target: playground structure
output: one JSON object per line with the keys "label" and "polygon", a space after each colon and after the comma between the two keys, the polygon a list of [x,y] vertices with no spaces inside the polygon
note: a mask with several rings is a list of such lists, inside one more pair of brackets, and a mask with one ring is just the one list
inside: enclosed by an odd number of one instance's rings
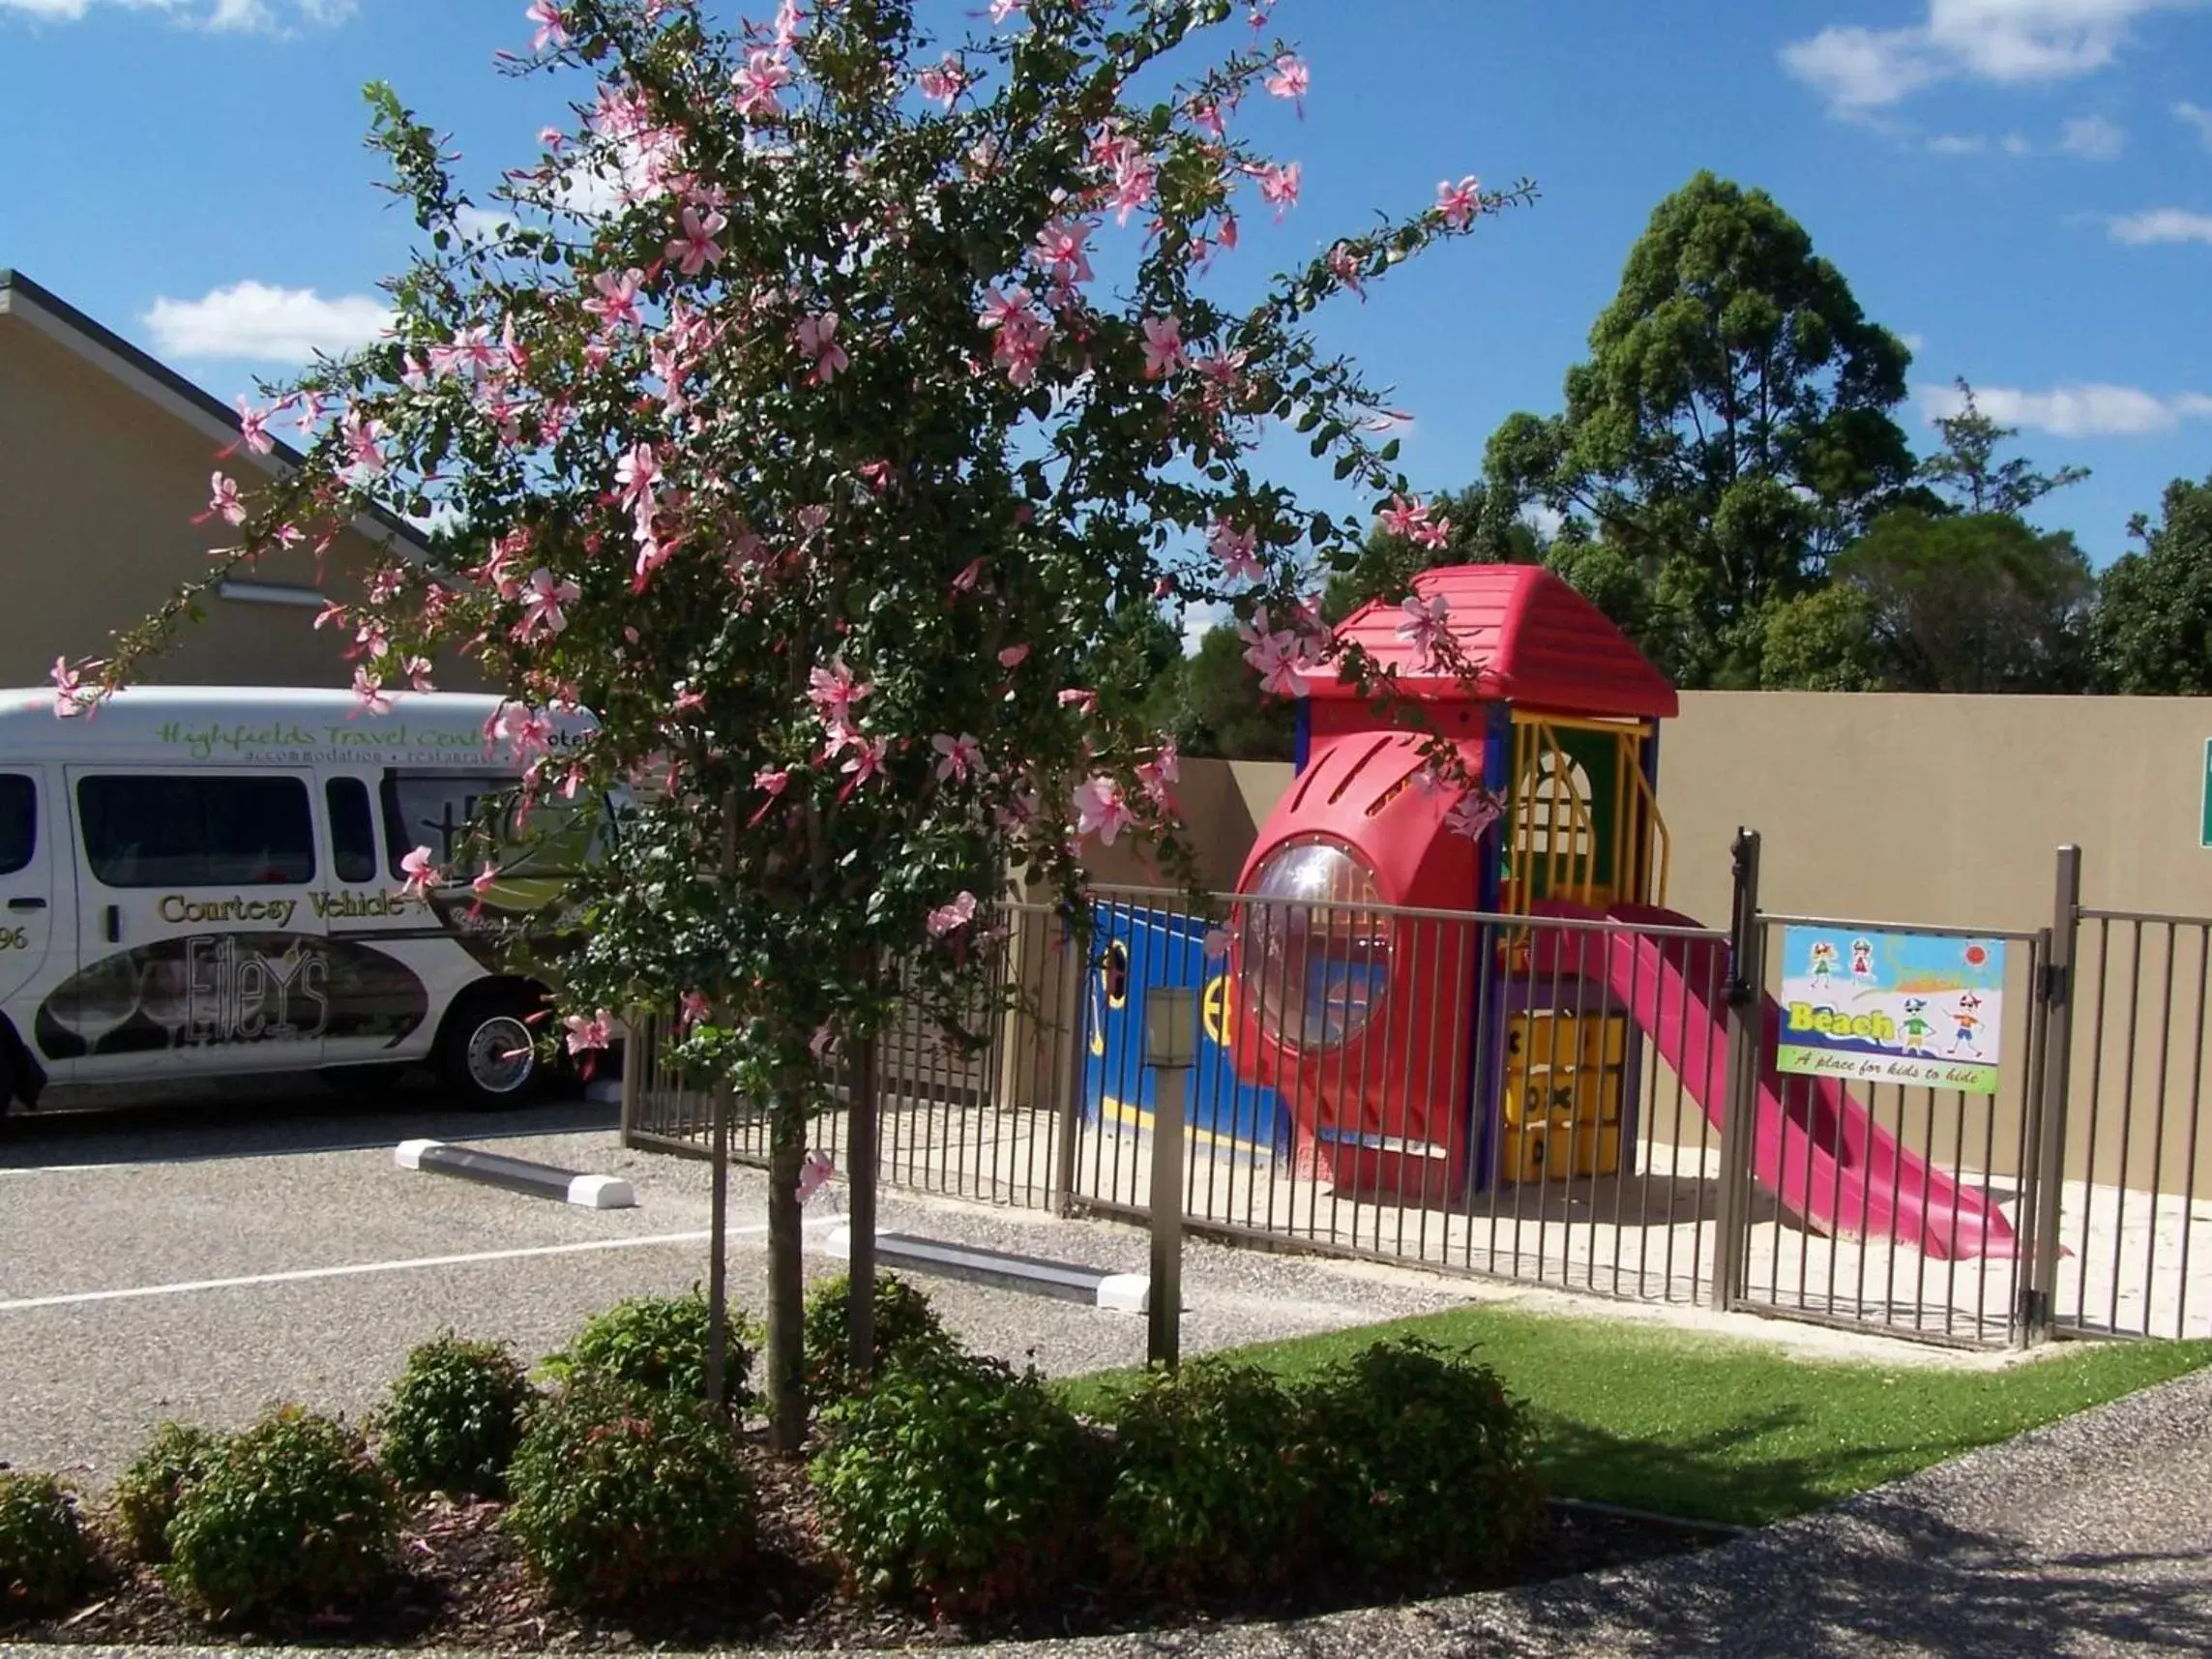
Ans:
{"label": "playground structure", "polygon": [[[1348,686],[1317,680],[1301,709],[1297,777],[1252,846],[1225,930],[1137,904],[1106,903],[1084,1011],[1083,1110],[1094,1124],[1143,1125],[1159,1084],[1140,1059],[1142,988],[1179,985],[1201,992],[1203,1039],[1186,1107],[1194,1135],[1259,1158],[1280,1158],[1339,1193],[1448,1205],[1500,1186],[1623,1177],[1639,1141],[1636,1115],[1649,1068],[1666,1067],[1718,1132],[1731,1095],[1725,1001],[1736,968],[1722,938],[1665,905],[1669,845],[1659,803],[1660,724],[1677,713],[1675,690],[1594,607],[1541,567],[1478,565],[1425,572],[1416,596],[1447,603],[1447,624],[1472,680],[1437,671],[1398,634],[1399,607],[1371,604],[1341,625],[1502,807],[1498,818],[1470,838],[1452,825],[1458,791],[1426,787],[1423,738]],[[1777,1006],[1762,995],[1744,1027],[1758,1032],[1758,1071],[1748,1086],[1747,1168],[1790,1215],[1816,1231],[1906,1245],[1932,1261],[2014,1255],[2015,1229],[1988,1199],[1904,1145],[1836,1081],[1776,1073]]]}

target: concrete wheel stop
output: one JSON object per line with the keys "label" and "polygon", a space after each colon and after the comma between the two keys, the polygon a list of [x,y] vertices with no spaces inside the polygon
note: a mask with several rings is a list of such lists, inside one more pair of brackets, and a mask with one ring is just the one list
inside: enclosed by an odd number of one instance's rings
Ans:
{"label": "concrete wheel stop", "polygon": [[584,1173],[432,1140],[413,1140],[400,1142],[394,1153],[397,1167],[444,1174],[539,1198],[551,1199],[576,1206],[602,1210],[634,1207],[636,1201],[631,1182],[619,1177]]}
{"label": "concrete wheel stop", "polygon": [[[876,1237],[876,1259],[881,1268],[949,1278],[1135,1315],[1148,1312],[1149,1289],[1147,1275],[1107,1272],[1098,1268],[893,1232],[879,1232]],[[837,1259],[850,1259],[850,1224],[839,1224],[824,1235],[823,1251]]]}

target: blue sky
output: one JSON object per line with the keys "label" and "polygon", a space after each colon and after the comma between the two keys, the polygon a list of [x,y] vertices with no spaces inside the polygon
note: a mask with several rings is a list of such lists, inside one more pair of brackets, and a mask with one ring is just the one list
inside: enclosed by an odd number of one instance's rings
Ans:
{"label": "blue sky", "polygon": [[[1312,62],[1305,117],[1272,102],[1247,117],[1260,141],[1304,165],[1305,198],[1279,228],[1255,211],[1243,259],[1272,268],[1364,222],[1373,209],[1426,206],[1442,177],[1536,178],[1544,197],[1392,279],[1368,305],[1337,309],[1328,326],[1414,414],[1403,460],[1423,488],[1453,488],[1477,476],[1486,436],[1513,409],[1548,411],[1653,205],[1702,166],[1771,192],[1847,275],[1868,313],[1905,336],[1916,351],[1908,427],[1925,445],[1928,400],[1963,373],[2041,464],[2089,464],[2093,480],[2045,503],[2043,521],[2074,529],[2100,565],[2126,548],[2125,523],[2174,477],[2212,474],[2212,3],[2168,0],[1281,0],[1276,21]],[[535,132],[581,83],[502,80],[492,54],[528,44],[522,0],[0,0],[0,264],[14,264],[225,398],[285,369],[307,342],[355,334],[375,314],[375,279],[401,264],[413,226],[375,188],[358,86],[384,76],[487,173],[533,158]]]}

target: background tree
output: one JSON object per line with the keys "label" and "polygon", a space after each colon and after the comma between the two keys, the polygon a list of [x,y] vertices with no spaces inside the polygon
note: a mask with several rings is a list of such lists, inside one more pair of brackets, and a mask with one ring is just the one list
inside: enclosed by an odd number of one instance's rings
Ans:
{"label": "background tree", "polygon": [[1247,645],[1232,625],[1220,625],[1205,631],[1194,653],[1178,661],[1158,682],[1151,712],[1152,723],[1172,735],[1181,753],[1211,758],[1288,760],[1294,757],[1296,710],[1291,702],[1264,695],[1246,658]]}
{"label": "background tree", "polygon": [[1861,593],[1883,689],[1950,693],[2072,693],[2086,689],[2085,634],[2096,588],[2096,577],[2069,532],[2040,533],[2008,512],[1933,517],[1913,508],[1888,514],[1833,562],[1834,582]]}
{"label": "background tree", "polygon": [[2142,548],[2120,556],[2104,574],[2099,604],[2090,624],[2090,652],[2097,689],[2126,695],[2212,695],[2212,475],[2200,484],[2175,479],[2164,492],[2160,522],[2138,514],[2129,528]]}
{"label": "background tree", "polygon": [[2091,477],[2087,467],[2066,466],[2053,475],[2037,474],[2023,457],[1996,464],[1995,450],[2018,435],[2018,429],[2003,427],[1980,412],[1971,385],[1962,376],[1955,382],[1961,405],[1952,415],[1936,417],[1934,423],[1943,440],[1943,449],[1921,463],[1917,476],[1950,500],[1957,511],[1974,515],[2020,515],[2049,493]]}
{"label": "background tree", "polygon": [[1533,500],[1587,521],[1593,538],[1617,550],[1614,572],[1633,567],[1650,575],[1652,592],[1639,641],[1684,686],[1755,684],[1767,607],[1815,587],[1828,559],[1909,487],[1914,467],[1905,437],[1889,413],[1903,398],[1909,354],[1896,336],[1867,320],[1839,269],[1814,253],[1809,234],[1766,194],[1702,172],[1659,206],[1628,260],[1616,297],[1591,328],[1589,360],[1568,371],[1563,414],[1509,416],[1487,448],[1485,478],[1511,513]]}
{"label": "background tree", "polygon": [[[1208,296],[1245,197],[1287,213],[1300,176],[1237,136],[1230,123],[1247,95],[1301,96],[1309,72],[1286,44],[1251,43],[1177,76],[1174,56],[1195,31],[1242,15],[1225,0],[1026,0],[952,43],[925,30],[910,0],[845,0],[726,30],[695,0],[574,0],[536,8],[533,68],[587,70],[580,122],[497,193],[514,218],[492,236],[460,233],[465,194],[437,134],[376,88],[374,134],[428,244],[393,282],[390,335],[305,376],[247,425],[289,415],[310,442],[303,468],[250,498],[219,474],[209,508],[239,543],[101,663],[56,666],[57,712],[75,714],[137,671],[208,588],[278,546],[328,542],[373,499],[454,518],[476,564],[385,559],[361,601],[325,614],[352,641],[361,707],[377,713],[428,685],[441,650],[465,649],[507,696],[486,735],[524,763],[521,810],[638,781],[604,860],[573,883],[576,941],[558,965],[560,1024],[572,1052],[605,1047],[618,1010],[682,1010],[675,1063],[761,1105],[771,1125],[767,1401],[781,1447],[804,1431],[798,1184],[830,1051],[867,1043],[902,998],[959,1053],[984,1043],[974,1016],[997,941],[990,908],[1010,871],[1081,909],[1077,838],[1157,837],[1170,868],[1189,868],[1173,820],[1174,750],[1141,723],[1150,607],[1165,594],[1229,606],[1269,690],[1289,694],[1316,671],[1371,683],[1366,664],[1328,639],[1309,598],[1314,562],[1353,563],[1356,534],[1253,474],[1247,459],[1270,421],[1296,421],[1380,511],[1426,512],[1369,434],[1382,400],[1312,336],[1312,312],[1510,200],[1462,178],[1426,210],[1337,243],[1234,310]],[[416,848],[406,862],[418,902],[465,914],[473,876]],[[1093,276],[1093,239],[1127,226],[1114,293]],[[1480,786],[1437,738],[1434,784],[1472,798]],[[585,705],[598,721],[588,738],[558,732],[546,712]],[[1418,643],[1449,670],[1459,666],[1442,629]]]}

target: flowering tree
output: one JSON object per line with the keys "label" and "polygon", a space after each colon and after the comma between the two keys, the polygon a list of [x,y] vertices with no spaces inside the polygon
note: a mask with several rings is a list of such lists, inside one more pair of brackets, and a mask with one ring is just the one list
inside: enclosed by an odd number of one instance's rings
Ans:
{"label": "flowering tree", "polygon": [[[1248,461],[1268,422],[1292,423],[1407,536],[1445,533],[1397,472],[1382,397],[1313,339],[1314,310],[1529,193],[1446,183],[1430,207],[1341,241],[1234,311],[1207,295],[1252,200],[1280,219],[1297,204],[1300,166],[1258,155],[1232,128],[1248,97],[1304,98],[1310,74],[1291,47],[1252,37],[1179,78],[1172,60],[1195,33],[1236,21],[1228,0],[994,0],[956,44],[929,35],[910,0],[788,0],[769,23],[718,27],[697,0],[537,0],[529,70],[584,69],[595,82],[576,132],[547,131],[537,164],[506,178],[494,229],[461,192],[434,133],[375,88],[375,135],[429,245],[390,286],[398,314],[386,340],[308,374],[247,416],[245,443],[286,417],[307,435],[306,466],[251,497],[219,475],[209,512],[240,531],[210,580],[303,539],[322,545],[372,499],[450,524],[431,563],[389,557],[359,602],[324,614],[352,641],[358,696],[372,708],[428,688],[440,652],[464,651],[507,696],[487,736],[519,755],[534,801],[636,784],[609,852],[572,891],[588,924],[560,970],[561,1030],[572,1052],[605,1045],[614,1009],[681,1009],[680,1061],[772,1110],[769,1400],[784,1445],[800,1433],[798,1198],[827,1050],[867,1040],[892,1011],[887,963],[911,964],[901,990],[965,1045],[1008,873],[1079,902],[1081,839],[1147,836],[1177,860],[1173,748],[1135,723],[1147,666],[1126,618],[1156,606],[1227,601],[1269,691],[1295,696],[1312,674],[1371,669],[1339,660],[1308,594],[1317,569],[1355,558],[1361,527],[1305,509]],[[95,664],[57,665],[58,706],[72,713],[125,680],[191,607],[191,591]],[[1452,655],[1440,601],[1407,611],[1417,650]],[[409,880],[431,892],[497,874],[438,867],[419,849]],[[548,711],[592,710],[596,735],[555,746]],[[1452,747],[1436,743],[1435,782],[1470,791]],[[1127,272],[1110,294],[1093,256]]]}

